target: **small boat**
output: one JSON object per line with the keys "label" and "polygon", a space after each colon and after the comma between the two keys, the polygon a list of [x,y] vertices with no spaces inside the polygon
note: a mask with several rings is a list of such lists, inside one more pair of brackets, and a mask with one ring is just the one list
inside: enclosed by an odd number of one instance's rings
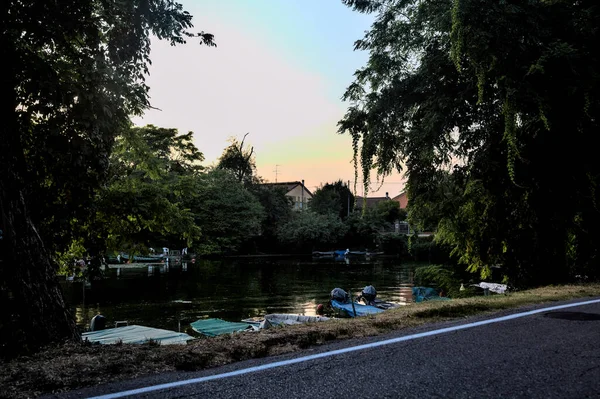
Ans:
{"label": "small boat", "polygon": [[131,257],[129,254],[122,253],[118,255],[120,255],[120,259],[127,261],[130,260],[140,262],[157,262],[157,263],[162,261],[163,257],[162,255],[146,255],[148,256],[135,255]]}
{"label": "small boat", "polygon": [[264,317],[253,317],[249,318],[243,319],[241,321],[244,323],[246,323],[257,327],[258,328],[263,320],[264,320]]}
{"label": "small boat", "polygon": [[314,251],[312,254],[313,257],[333,257],[335,256],[335,252],[333,251],[329,251],[325,252],[321,251]]}
{"label": "small boat", "polygon": [[330,319],[328,317],[318,316],[308,316],[293,314],[268,314],[260,324],[260,329],[266,329],[278,326],[293,325],[326,321]]}
{"label": "small boat", "polygon": [[[374,306],[381,309],[386,310],[398,307],[402,305],[395,303],[383,301],[379,299],[375,299],[369,303],[364,303],[367,305]],[[366,299],[362,299],[363,302],[366,302]]]}
{"label": "small boat", "polygon": [[485,282],[481,282],[478,284],[474,284],[470,285],[473,286],[481,288],[490,292],[493,292],[498,294],[502,294],[506,293],[507,289],[508,289],[506,284],[490,283]]}
{"label": "small boat", "polygon": [[226,334],[230,334],[243,331],[253,331],[257,330],[257,327],[251,324],[244,322],[231,322],[220,319],[201,319],[190,324],[191,328],[195,331],[203,335],[211,337]]}
{"label": "small boat", "polygon": [[112,264],[107,265],[109,269],[135,269],[151,267],[162,267],[166,264],[162,263],[155,263],[145,262],[139,263],[134,263]]}
{"label": "small boat", "polygon": [[353,256],[372,256],[383,255],[383,252],[378,252],[356,251],[351,251],[348,249],[344,250],[337,250],[324,252],[320,251],[315,251],[312,253],[313,257],[334,257],[337,259],[342,259],[346,257]]}
{"label": "small boat", "polygon": [[382,312],[385,310],[374,306],[368,305],[364,305],[357,303],[350,302],[348,303],[343,303],[335,300],[331,300],[331,305],[334,310],[336,310],[344,315],[351,317],[356,317],[377,314]]}
{"label": "small boat", "polygon": [[90,342],[104,344],[114,344],[118,343],[129,344],[140,344],[152,341],[157,342],[161,345],[171,345],[175,344],[184,345],[188,341],[195,338],[187,334],[173,331],[136,325],[130,326],[126,326],[87,332],[82,334],[82,340]]}

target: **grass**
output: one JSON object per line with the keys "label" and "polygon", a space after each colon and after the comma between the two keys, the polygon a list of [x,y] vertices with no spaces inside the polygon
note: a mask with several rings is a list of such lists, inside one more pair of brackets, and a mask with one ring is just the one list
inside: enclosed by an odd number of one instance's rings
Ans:
{"label": "grass", "polygon": [[600,295],[600,284],[587,284],[544,287],[510,294],[458,299],[450,301],[422,303],[387,311],[377,315],[353,319],[342,319],[333,321],[265,330],[255,333],[246,333],[199,339],[182,346],[161,346],[153,342],[143,345],[97,345],[72,343],[51,347],[31,356],[25,356],[9,361],[0,361],[0,396],[11,398],[22,398],[66,391],[108,382],[168,371],[192,371],[219,366],[238,361],[288,353],[337,340],[373,336],[429,323],[455,319],[527,305]]}

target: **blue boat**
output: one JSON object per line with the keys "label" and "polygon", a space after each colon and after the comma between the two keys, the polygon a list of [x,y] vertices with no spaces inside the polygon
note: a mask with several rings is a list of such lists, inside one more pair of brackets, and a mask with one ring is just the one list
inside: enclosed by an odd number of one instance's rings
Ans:
{"label": "blue boat", "polygon": [[356,317],[369,315],[376,314],[383,312],[385,310],[374,306],[358,304],[359,303],[343,303],[335,300],[331,300],[331,306],[335,309],[350,317]]}
{"label": "blue boat", "polygon": [[365,251],[349,251],[347,255],[354,256],[364,256],[368,253]]}

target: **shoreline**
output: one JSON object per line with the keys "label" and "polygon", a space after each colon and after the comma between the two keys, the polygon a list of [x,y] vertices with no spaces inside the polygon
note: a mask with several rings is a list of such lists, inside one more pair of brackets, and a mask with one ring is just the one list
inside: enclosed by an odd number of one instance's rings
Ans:
{"label": "shoreline", "polygon": [[195,371],[255,358],[261,358],[299,351],[338,340],[375,336],[432,323],[462,319],[525,306],[586,297],[600,296],[600,284],[582,284],[545,287],[505,294],[457,299],[441,302],[436,301],[417,303],[384,312],[374,316],[367,316],[354,319],[337,319],[333,321],[269,329],[256,332],[197,339],[185,345],[161,346],[151,343],[139,345],[94,345],[79,343],[71,343],[49,347],[36,354],[21,357],[8,361],[0,361],[0,387],[7,398],[21,398],[61,392],[163,372],[176,371]]}

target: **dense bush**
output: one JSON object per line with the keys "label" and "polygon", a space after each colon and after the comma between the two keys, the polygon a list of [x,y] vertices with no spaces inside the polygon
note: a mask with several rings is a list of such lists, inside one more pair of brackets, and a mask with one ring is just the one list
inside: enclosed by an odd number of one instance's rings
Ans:
{"label": "dense bush", "polygon": [[408,251],[413,260],[420,261],[425,261],[432,263],[446,264],[452,261],[450,253],[451,253],[451,248],[446,245],[435,242],[433,236],[423,237],[413,235],[408,237]]}
{"label": "dense bush", "polygon": [[377,241],[379,250],[384,252],[389,255],[398,255],[402,257],[408,256],[408,239],[405,234],[392,233],[388,234],[382,234],[378,236]]}

